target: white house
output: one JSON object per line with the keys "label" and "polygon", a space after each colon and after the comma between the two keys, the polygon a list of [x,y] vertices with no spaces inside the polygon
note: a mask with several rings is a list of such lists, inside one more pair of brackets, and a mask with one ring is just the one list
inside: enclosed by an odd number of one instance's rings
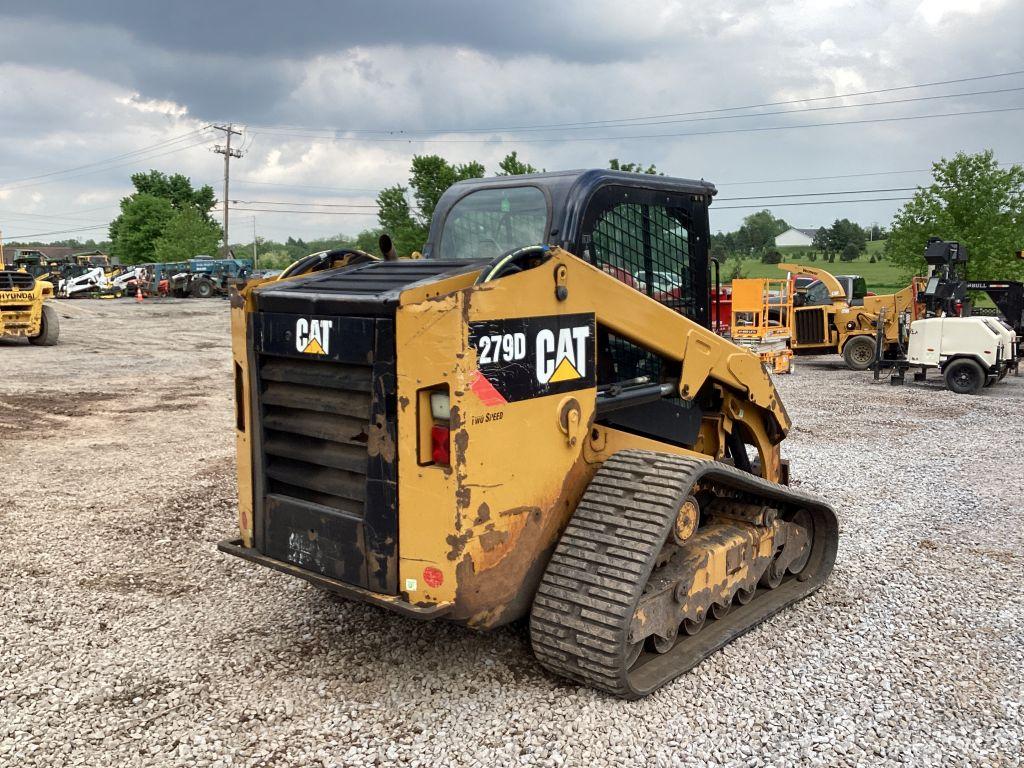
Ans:
{"label": "white house", "polygon": [[775,238],[775,247],[798,246],[812,246],[817,229],[790,228]]}

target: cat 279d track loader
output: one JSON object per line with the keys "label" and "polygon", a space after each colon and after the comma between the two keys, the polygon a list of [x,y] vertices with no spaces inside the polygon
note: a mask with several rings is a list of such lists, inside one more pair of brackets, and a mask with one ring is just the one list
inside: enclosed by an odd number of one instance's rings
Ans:
{"label": "cat 279d track loader", "polygon": [[[709,331],[708,207],[716,190],[710,183],[606,171],[579,171],[459,182],[439,199],[422,260],[382,260],[353,252],[345,265],[253,285],[232,297],[241,539],[221,543],[221,550],[299,577],[336,593],[423,619],[446,619],[487,630],[529,615],[532,648],[543,665],[556,673],[630,699],[647,694],[777,612],[820,587],[832,568],[837,546],[837,517],[824,501],[787,487],[788,468],[779,451],[791,421],[759,358]],[[655,273],[673,274],[683,288],[670,308],[655,301]]]}

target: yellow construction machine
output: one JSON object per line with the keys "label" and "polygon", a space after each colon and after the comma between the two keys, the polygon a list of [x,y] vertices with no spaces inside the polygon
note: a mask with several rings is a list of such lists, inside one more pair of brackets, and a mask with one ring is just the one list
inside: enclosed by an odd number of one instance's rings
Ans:
{"label": "yellow construction machine", "polygon": [[853,370],[868,370],[876,357],[876,325],[882,315],[883,331],[882,354],[897,351],[900,343],[899,330],[901,321],[908,323],[919,316],[920,308],[916,300],[923,284],[919,278],[913,278],[909,286],[894,294],[854,296],[827,270],[802,265],[782,263],[777,268],[792,274],[813,277],[817,281],[806,288],[799,306],[794,307],[793,317],[794,333],[790,346],[796,354],[821,354],[836,353],[842,355],[847,367]]}
{"label": "yellow construction machine", "polygon": [[45,346],[56,345],[59,335],[59,320],[56,310],[48,300],[54,297],[54,289],[51,283],[34,277],[23,269],[8,269],[5,265],[2,246],[0,246],[0,338],[11,338],[26,337],[31,344]]}
{"label": "yellow construction machine", "polygon": [[[559,675],[631,699],[649,693],[774,614],[820,587],[832,570],[838,539],[836,515],[823,500],[788,487],[789,469],[779,450],[791,421],[760,359],[710,331],[708,209],[716,190],[709,182],[595,170],[469,180],[450,187],[438,202],[421,260],[365,260],[244,287],[234,298],[232,318],[240,536],[219,544],[222,551],[303,579],[332,592],[424,620],[444,619],[487,630],[529,615],[532,648],[543,666]],[[680,288],[669,307],[653,299],[665,274]]]}

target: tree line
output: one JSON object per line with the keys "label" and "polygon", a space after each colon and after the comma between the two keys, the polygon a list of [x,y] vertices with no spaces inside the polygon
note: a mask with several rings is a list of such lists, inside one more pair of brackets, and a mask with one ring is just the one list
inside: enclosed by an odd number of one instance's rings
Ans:
{"label": "tree line", "polygon": [[[754,258],[766,263],[779,263],[784,259],[775,242],[777,237],[791,228],[784,219],[775,217],[770,210],[766,209],[747,216],[740,227],[734,232],[718,232],[711,236],[711,254],[721,262],[733,257],[740,259]],[[819,255],[825,261],[834,262],[838,256],[841,261],[853,261],[866,251],[868,239],[884,239],[887,233],[879,227],[865,228],[846,218],[837,219],[828,227],[820,227],[814,235],[811,249],[804,254],[810,261],[816,261]]]}
{"label": "tree line", "polygon": [[[867,240],[885,239],[884,258],[904,268],[906,275],[925,273],[923,254],[929,236],[965,243],[971,256],[965,272],[973,279],[1024,279],[1024,261],[1014,257],[1024,246],[1024,166],[1002,166],[990,150],[974,154],[960,153],[932,164],[932,184],[920,188],[895,215],[888,231],[876,226],[869,230],[844,217],[817,231],[805,258],[850,261],[864,252]],[[179,261],[203,254],[216,254],[222,230],[210,215],[217,202],[209,184],[196,188],[186,176],[152,171],[131,175],[134,191],[120,202],[120,213],[110,224],[109,252],[126,264],[156,261]],[[281,267],[309,253],[341,246],[375,252],[380,233],[390,233],[401,256],[422,249],[437,200],[449,185],[464,179],[484,177],[486,170],[482,162],[452,163],[435,154],[413,157],[408,184],[388,187],[378,194],[378,226],[359,233],[307,240],[290,237],[284,242],[257,239],[257,251],[263,265]],[[790,224],[767,209],[748,215],[737,230],[711,235],[710,253],[721,261],[736,259],[738,274],[744,259],[755,258],[772,263],[783,259],[774,241]],[[538,169],[511,151],[499,163],[495,175],[531,174]],[[640,173],[660,173],[654,165],[610,160],[610,168]],[[105,248],[108,242],[68,240],[55,243],[84,248]],[[239,244],[236,252],[249,254],[252,244]]]}

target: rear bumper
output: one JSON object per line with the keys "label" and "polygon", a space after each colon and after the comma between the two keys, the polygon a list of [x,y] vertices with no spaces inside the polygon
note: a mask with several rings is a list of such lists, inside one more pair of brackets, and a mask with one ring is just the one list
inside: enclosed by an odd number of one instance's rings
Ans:
{"label": "rear bumper", "polygon": [[220,551],[290,575],[299,577],[320,588],[325,589],[350,599],[375,605],[414,618],[424,620],[442,618],[452,610],[452,603],[433,604],[420,606],[412,604],[397,596],[385,595],[373,592],[300,568],[289,563],[265,556],[255,549],[243,546],[241,539],[220,541],[217,546]]}

